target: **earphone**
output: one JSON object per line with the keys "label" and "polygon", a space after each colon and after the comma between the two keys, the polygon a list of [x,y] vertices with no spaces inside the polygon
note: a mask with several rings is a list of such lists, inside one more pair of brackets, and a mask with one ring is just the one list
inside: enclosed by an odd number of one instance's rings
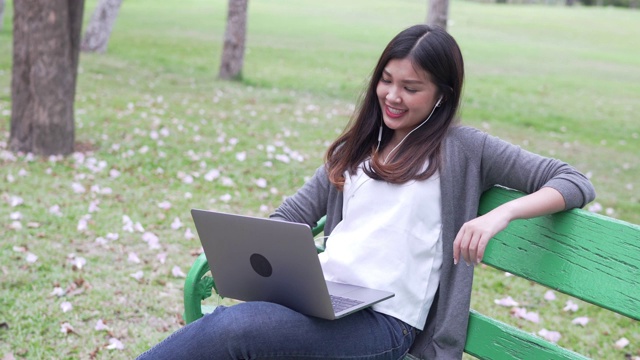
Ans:
{"label": "earphone", "polygon": [[[436,108],[440,107],[441,103],[443,99],[443,96],[440,97],[437,101],[428,117],[421,123],[412,130],[389,152],[385,158],[383,163],[386,164],[389,157],[405,140],[408,136],[427,122],[431,117],[435,111]],[[378,139],[378,143],[376,148],[376,152],[378,151],[381,142],[383,129],[382,123],[381,122],[379,129]]]}

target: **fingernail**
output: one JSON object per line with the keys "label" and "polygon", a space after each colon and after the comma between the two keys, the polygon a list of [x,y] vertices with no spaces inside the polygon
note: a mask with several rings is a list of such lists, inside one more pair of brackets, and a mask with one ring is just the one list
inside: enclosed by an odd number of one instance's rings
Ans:
{"label": "fingernail", "polygon": [[458,263],[458,262],[454,257],[454,265],[457,265]]}

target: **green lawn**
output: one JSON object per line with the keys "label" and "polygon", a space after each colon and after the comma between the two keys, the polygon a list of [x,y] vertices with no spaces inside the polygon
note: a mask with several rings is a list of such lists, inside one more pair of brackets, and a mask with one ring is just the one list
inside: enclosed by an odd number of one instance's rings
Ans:
{"label": "green lawn", "polygon": [[[265,216],[285,197],[293,193],[322,161],[323,150],[344,126],[382,48],[399,30],[425,19],[425,1],[358,0],[349,2],[264,0],[250,3],[248,44],[242,84],[216,81],[226,14],[226,2],[198,0],[168,1],[137,0],[123,3],[106,55],[82,54],[76,105],[76,138],[89,151],[63,159],[40,159],[6,152],[10,118],[11,48],[11,0],[0,36],[0,300],[0,356],[34,359],[130,359],[181,326],[183,277],[200,248],[188,210],[195,207]],[[453,1],[450,30],[462,46],[467,71],[462,121],[539,153],[565,160],[591,176],[603,214],[640,224],[640,124],[638,117],[640,106],[640,12],[621,9],[530,5],[498,5]],[[555,330],[562,334],[559,344],[598,359],[623,359],[625,355],[640,356],[640,324],[580,302],[577,312],[562,311],[568,298],[558,293],[556,301],[543,300],[544,288],[481,266],[474,281],[473,308],[530,331]],[[540,316],[540,324],[513,318],[508,309],[493,302],[509,295]],[[578,316],[590,317],[586,327],[570,324]],[[631,344],[616,350],[614,343],[624,336]],[[97,1],[88,1],[85,16],[88,20]],[[124,349],[110,349],[111,338],[121,341]],[[69,334],[60,330],[66,322],[74,328]],[[95,328],[100,319],[108,329]]]}

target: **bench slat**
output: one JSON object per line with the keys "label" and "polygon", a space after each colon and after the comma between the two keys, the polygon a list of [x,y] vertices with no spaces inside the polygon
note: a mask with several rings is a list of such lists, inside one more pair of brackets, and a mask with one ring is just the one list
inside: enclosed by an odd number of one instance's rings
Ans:
{"label": "bench slat", "polygon": [[[513,221],[505,230],[492,239],[487,247],[483,261],[487,264],[629,317],[640,320],[640,230],[639,226],[577,209],[571,211],[524,221],[520,220]],[[509,200],[522,196],[519,192],[498,188],[493,188],[482,197],[479,213],[483,214]]]}
{"label": "bench slat", "polygon": [[467,339],[465,346],[465,352],[481,359],[492,359],[496,360],[509,359],[589,359],[581,355],[548,342],[540,338],[471,310],[470,314]]}

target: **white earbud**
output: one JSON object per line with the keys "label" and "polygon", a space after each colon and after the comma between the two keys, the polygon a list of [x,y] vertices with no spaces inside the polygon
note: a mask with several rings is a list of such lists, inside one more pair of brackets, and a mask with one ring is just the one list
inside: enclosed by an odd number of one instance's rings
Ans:
{"label": "white earbud", "polygon": [[441,96],[438,100],[435,105],[435,107],[440,107],[441,103],[442,99],[443,101],[443,96]]}

